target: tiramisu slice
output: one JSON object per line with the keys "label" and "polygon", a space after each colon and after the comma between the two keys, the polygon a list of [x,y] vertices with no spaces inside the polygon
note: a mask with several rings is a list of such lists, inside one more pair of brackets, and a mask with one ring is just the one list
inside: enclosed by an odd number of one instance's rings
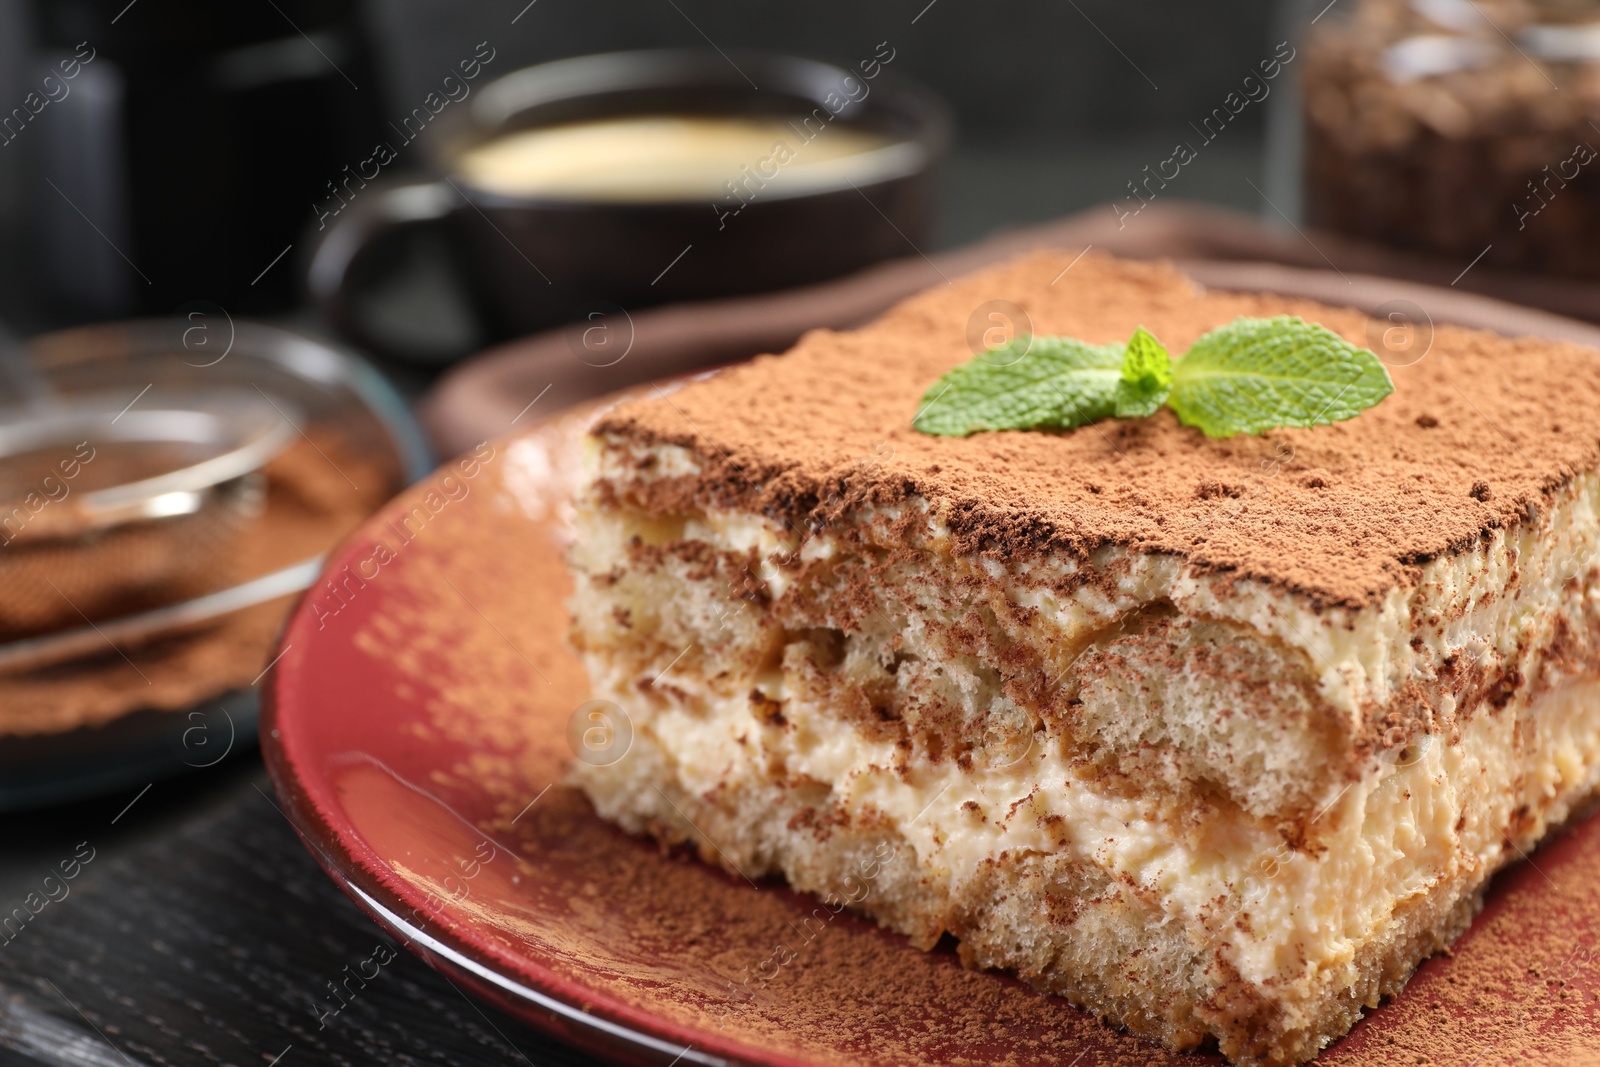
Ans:
{"label": "tiramisu slice", "polygon": [[861,331],[810,334],[793,349],[609,412],[595,427],[576,515],[574,633],[598,696],[624,709],[633,734],[625,757],[578,761],[574,775],[603,816],[631,830],[693,844],[708,862],[843,900],[927,948],[949,932],[969,966],[1000,968],[1177,1049],[1213,1038],[1234,1064],[1306,1061],[1467,926],[1488,878],[1569,816],[1600,783],[1599,351],[1440,326],[1424,358],[1392,369],[1394,394],[1339,424],[1211,439],[1166,411],[1061,430],[1012,430],[936,438],[912,428],[928,385],[968,359],[968,319],[991,300],[1017,304],[1038,333],[1120,345],[1142,326],[1179,354],[1203,334],[1240,317],[1298,316],[1367,347],[1380,332],[1360,313],[1274,296],[1204,291],[1165,266],[1041,254],[918,296]]}

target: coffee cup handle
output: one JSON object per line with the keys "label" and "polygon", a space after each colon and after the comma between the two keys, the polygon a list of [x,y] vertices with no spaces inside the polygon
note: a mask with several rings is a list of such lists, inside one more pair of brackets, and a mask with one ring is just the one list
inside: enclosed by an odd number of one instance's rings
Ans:
{"label": "coffee cup handle", "polygon": [[[357,194],[318,237],[306,269],[306,284],[311,300],[341,336],[365,350],[409,362],[440,363],[459,357],[460,352],[422,353],[414,350],[399,351],[393,343],[375,334],[359,312],[352,281],[358,267],[366,259],[381,237],[403,228],[443,225],[463,203],[449,182],[428,180],[396,180],[386,183],[371,183]],[[480,336],[483,332],[481,324],[475,324]]]}

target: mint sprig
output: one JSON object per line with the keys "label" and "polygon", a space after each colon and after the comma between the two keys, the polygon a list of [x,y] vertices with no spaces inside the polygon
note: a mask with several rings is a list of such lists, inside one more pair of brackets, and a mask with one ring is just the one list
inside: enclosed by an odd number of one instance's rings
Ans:
{"label": "mint sprig", "polygon": [[1350,344],[1326,327],[1288,315],[1269,319],[1240,318],[1197,339],[1184,356],[1175,362],[1154,335],[1140,327],[1126,345],[1093,345],[1066,337],[1025,336],[951,369],[925,393],[913,427],[930,434],[958,437],[985,430],[1071,428],[1109,417],[1145,417],[1168,405],[1182,422],[1214,438],[1284,427],[1311,427],[1346,420],[1381,401],[1394,390],[1386,369],[1372,352]]}

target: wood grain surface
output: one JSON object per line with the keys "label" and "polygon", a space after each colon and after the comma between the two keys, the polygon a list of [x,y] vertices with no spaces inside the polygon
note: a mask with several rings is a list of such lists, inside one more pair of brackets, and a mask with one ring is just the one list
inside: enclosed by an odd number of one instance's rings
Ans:
{"label": "wood grain surface", "polygon": [[[0,835],[0,918],[11,918],[0,934],[0,1065],[7,1067],[158,1067],[169,1064],[305,1067],[312,1064],[565,1065],[592,1061],[463,994],[368,920],[319,869],[279,810],[254,751],[213,768],[133,794],[43,813],[12,815]],[[342,1004],[328,988],[355,971],[370,974],[379,945],[393,955],[369,982],[350,982]],[[69,880],[62,877],[61,863],[78,872]],[[30,915],[21,925],[13,914],[19,907]]]}

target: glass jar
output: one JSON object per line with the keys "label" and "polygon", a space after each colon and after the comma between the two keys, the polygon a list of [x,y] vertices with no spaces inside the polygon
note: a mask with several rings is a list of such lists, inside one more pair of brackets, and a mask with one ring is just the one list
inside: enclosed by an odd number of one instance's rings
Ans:
{"label": "glass jar", "polygon": [[1600,279],[1600,2],[1593,0],[1337,0],[1313,19],[1303,37],[1304,187],[1306,220],[1315,226],[1395,247],[1435,253],[1516,271]]}

